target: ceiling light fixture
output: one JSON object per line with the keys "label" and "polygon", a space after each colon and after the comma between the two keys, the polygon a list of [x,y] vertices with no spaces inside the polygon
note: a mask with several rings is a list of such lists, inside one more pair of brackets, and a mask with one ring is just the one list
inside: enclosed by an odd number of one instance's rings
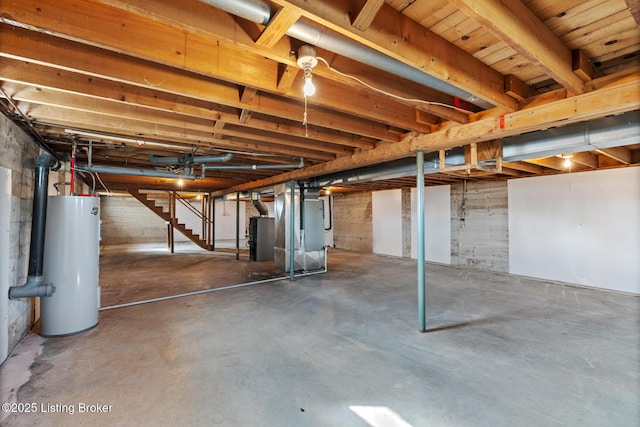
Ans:
{"label": "ceiling light fixture", "polygon": [[308,106],[307,101],[308,97],[314,95],[316,90],[312,80],[312,69],[318,64],[318,60],[316,56],[316,51],[314,47],[309,45],[304,45],[299,48],[297,63],[299,67],[303,70],[304,86],[303,90],[304,96],[304,105],[303,126],[305,126],[305,136],[308,137],[308,123],[307,119],[308,111]]}
{"label": "ceiling light fixture", "polygon": [[561,155],[560,157],[564,159],[563,163],[563,167],[568,169],[569,168],[571,167],[572,163],[571,158],[574,156],[570,155]]}
{"label": "ceiling light fixture", "polygon": [[312,80],[312,69],[317,66],[318,62],[316,55],[316,51],[314,47],[309,45],[302,45],[298,52],[297,65],[303,70],[304,86],[303,90],[305,97],[314,95],[316,89]]}

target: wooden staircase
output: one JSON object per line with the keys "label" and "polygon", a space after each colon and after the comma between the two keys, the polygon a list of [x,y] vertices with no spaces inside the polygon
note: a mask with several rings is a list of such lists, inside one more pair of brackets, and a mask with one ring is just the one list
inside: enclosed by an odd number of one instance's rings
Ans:
{"label": "wooden staircase", "polygon": [[177,218],[173,218],[170,212],[166,212],[162,206],[158,206],[154,200],[148,198],[147,194],[143,193],[140,193],[138,189],[129,189],[128,192],[135,198],[161,218],[173,226],[173,228],[181,233],[194,243],[203,249],[211,251],[213,249],[206,240],[202,239],[195,233],[191,229],[187,228],[185,224],[179,223]]}

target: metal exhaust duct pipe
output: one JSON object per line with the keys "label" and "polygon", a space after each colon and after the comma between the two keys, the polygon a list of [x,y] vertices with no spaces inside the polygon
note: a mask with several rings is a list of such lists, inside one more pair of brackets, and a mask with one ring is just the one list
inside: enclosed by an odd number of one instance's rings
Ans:
{"label": "metal exhaust duct pipe", "polygon": [[203,2],[225,11],[229,13],[243,18],[250,21],[263,25],[267,25],[271,17],[270,5],[259,0],[250,1],[224,0],[203,0]]}
{"label": "metal exhaust duct pipe", "polygon": [[148,157],[151,163],[161,165],[174,164],[178,164],[190,162],[193,164],[201,164],[211,162],[227,162],[233,158],[233,153],[227,153],[222,155],[218,155],[198,156],[194,157],[189,154],[182,157],[160,157],[153,155],[149,155]]}
{"label": "metal exhaust duct pipe", "polygon": [[204,179],[205,174],[207,170],[253,170],[276,169],[304,168],[304,160],[305,159],[301,158],[299,163],[295,164],[286,164],[264,165],[215,165],[211,166],[203,164],[201,165],[202,171],[201,179]]}
{"label": "metal exhaust duct pipe", "polygon": [[[638,110],[585,122],[503,138],[503,162],[514,162],[537,157],[543,157],[611,148],[640,143],[640,118]],[[368,182],[380,180],[416,176],[416,162],[411,159],[405,159],[378,165],[316,177],[309,180],[309,185],[319,187],[344,184]],[[424,174],[440,173],[438,152],[425,153],[424,164]],[[464,151],[458,147],[447,151],[446,166],[461,165],[465,163]]]}
{"label": "metal exhaust duct pipe", "polygon": [[534,157],[543,157],[617,147],[640,143],[640,116],[638,111],[631,111],[626,113],[594,120],[508,137],[503,139],[503,161],[509,162],[522,160]]}
{"label": "metal exhaust duct pipe", "polygon": [[469,93],[397,60],[368,47],[341,36],[330,33],[324,28],[319,28],[307,23],[299,21],[290,27],[286,34],[299,40],[352,59],[433,89],[461,99],[486,109],[494,107],[493,105]]}
{"label": "metal exhaust duct pipe", "polygon": [[283,169],[300,168],[304,166],[299,164],[282,164],[280,165],[216,165],[212,166],[206,165],[206,170],[250,170],[273,169]]}
{"label": "metal exhaust duct pipe", "polygon": [[258,211],[260,215],[264,217],[268,216],[268,209],[260,199],[260,197],[259,193],[253,191],[252,196],[252,201],[253,205]]}
{"label": "metal exhaust duct pipe", "polygon": [[107,166],[85,165],[78,165],[78,169],[88,172],[125,175],[132,176],[142,176],[158,178],[183,179],[184,180],[197,180],[196,176],[193,174],[177,174],[166,171],[162,171],[116,167]]}
{"label": "metal exhaust duct pipe", "polygon": [[[289,28],[286,34],[291,37],[301,41],[356,60],[363,63],[414,82],[434,89],[469,102],[485,109],[494,107],[493,105],[465,91],[431,76],[419,70],[361,44],[339,35],[331,34],[324,28],[318,28],[313,25],[298,21]],[[259,0],[236,1],[230,0],[200,0],[206,3],[224,11],[250,21],[265,25],[271,20],[271,13],[269,5]]]}
{"label": "metal exhaust duct pipe", "polygon": [[44,259],[44,250],[46,223],[48,188],[48,175],[51,168],[57,170],[61,164],[50,154],[42,154],[37,159],[35,169],[35,176],[32,221],[30,250],[27,282],[21,286],[11,287],[9,290],[9,299],[36,297],[50,297],[55,291],[55,286],[52,284],[44,283],[43,271]]}

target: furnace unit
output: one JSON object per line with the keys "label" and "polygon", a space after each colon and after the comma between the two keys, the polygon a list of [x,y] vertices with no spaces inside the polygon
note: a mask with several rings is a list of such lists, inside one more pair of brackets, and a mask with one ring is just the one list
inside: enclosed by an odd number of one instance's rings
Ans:
{"label": "furnace unit", "polygon": [[249,242],[250,261],[269,261],[274,259],[275,226],[274,222],[274,218],[262,217],[250,217],[249,232]]}

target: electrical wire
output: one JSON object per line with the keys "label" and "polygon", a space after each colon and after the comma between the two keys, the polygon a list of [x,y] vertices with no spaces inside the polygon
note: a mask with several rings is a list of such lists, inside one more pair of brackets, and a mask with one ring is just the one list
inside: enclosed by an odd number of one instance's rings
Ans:
{"label": "electrical wire", "polygon": [[95,194],[96,183],[96,179],[94,175],[95,174],[91,172],[80,168],[74,167],[70,168],[70,169],[84,173],[88,173],[91,176],[92,180],[92,188],[91,193],[92,195]]}
{"label": "electrical wire", "polygon": [[96,172],[95,174],[98,180],[104,189],[107,191],[108,195],[112,195],[113,194],[111,191],[104,183],[101,179],[99,174]]}
{"label": "electrical wire", "polygon": [[28,118],[20,109],[11,97],[0,87],[0,93],[8,102],[15,111],[15,113],[19,115],[30,132],[35,138],[38,145],[43,149],[53,156],[56,160],[57,164],[53,170],[58,170],[62,164],[60,156],[51,148],[47,142],[37,130],[33,124],[33,121]]}
{"label": "electrical wire", "polygon": [[303,125],[305,128],[305,137],[309,138],[308,137],[308,122],[307,118],[308,114],[308,97],[305,93],[304,98],[304,110],[303,121]]}
{"label": "electrical wire", "polygon": [[386,91],[375,87],[354,76],[342,72],[332,67],[327,60],[321,57],[317,57],[317,59],[323,62],[327,66],[329,70],[339,75],[355,81],[365,87],[378,93],[406,102],[410,102],[443,107],[468,114],[471,113],[467,110],[450,105],[444,103],[411,98],[406,98]]}

